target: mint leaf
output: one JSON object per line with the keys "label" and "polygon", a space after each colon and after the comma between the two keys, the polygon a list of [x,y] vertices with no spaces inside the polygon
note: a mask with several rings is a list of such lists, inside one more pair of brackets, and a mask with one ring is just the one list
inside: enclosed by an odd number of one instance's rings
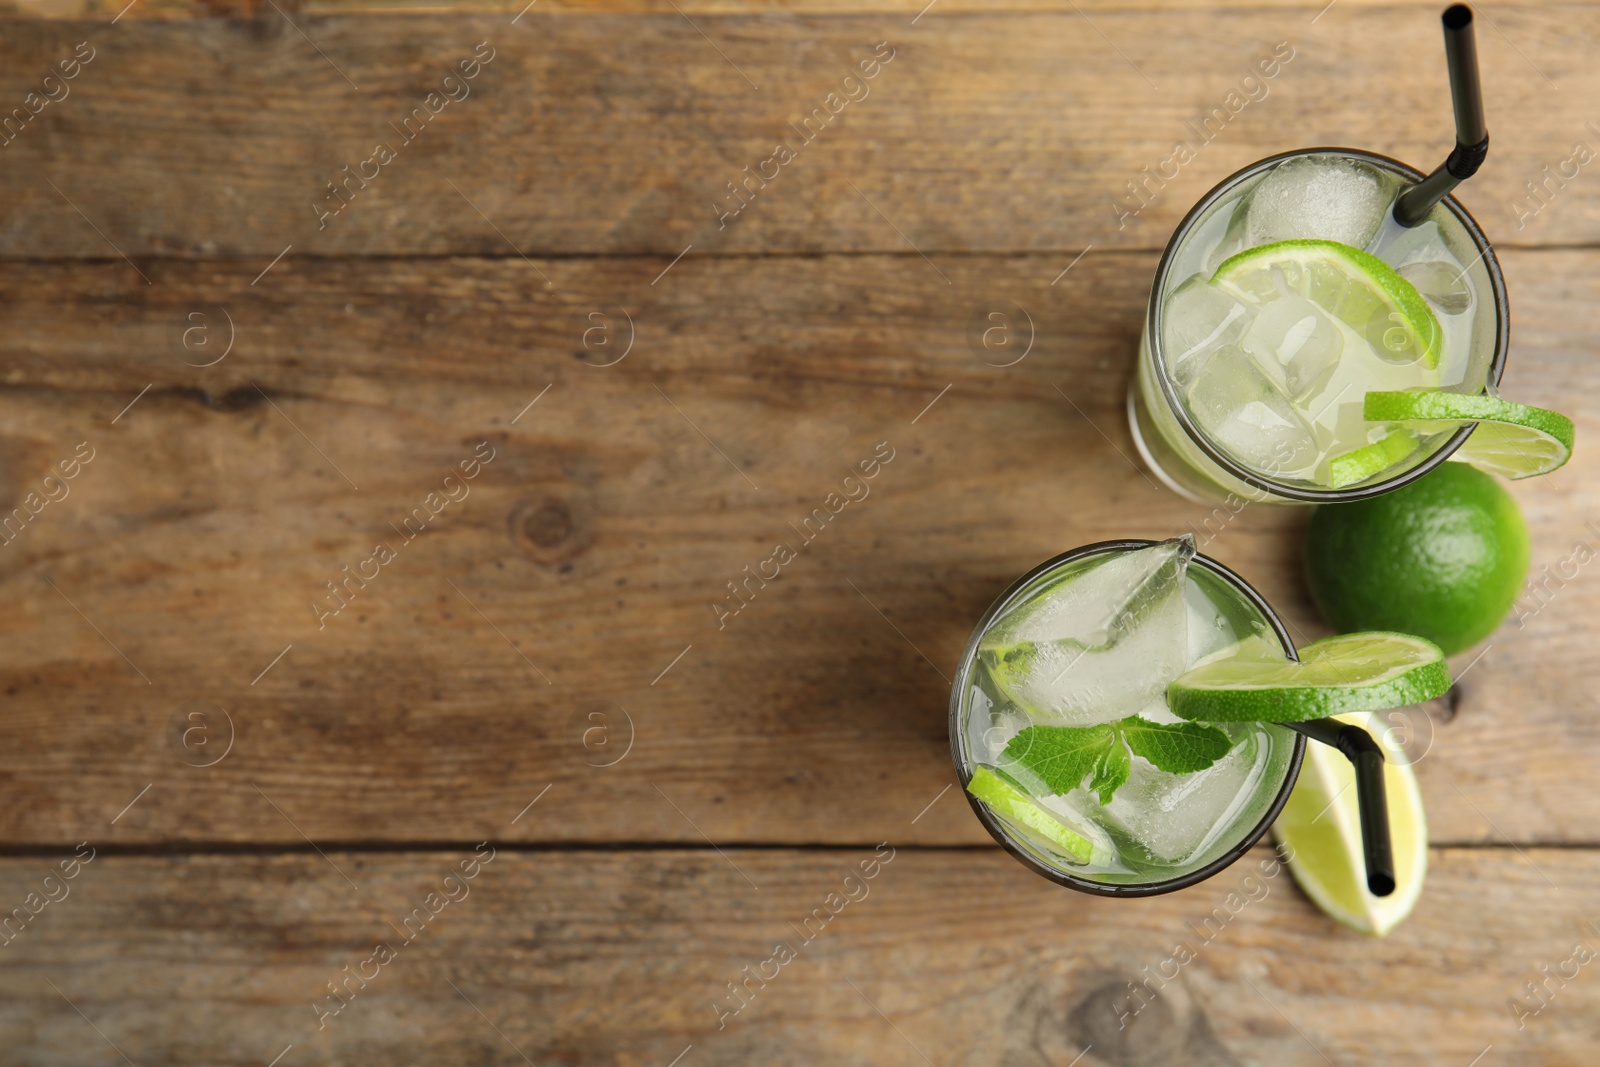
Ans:
{"label": "mint leaf", "polygon": [[1206,769],[1227,754],[1234,742],[1231,737],[1215,726],[1194,722],[1161,725],[1134,715],[1116,724],[1132,752],[1144,758],[1160,770],[1172,773],[1190,773]]}
{"label": "mint leaf", "polygon": [[1115,743],[1107,749],[1094,769],[1088,788],[1098,794],[1101,805],[1108,804],[1116,790],[1126,782],[1131,772],[1131,757],[1128,749],[1119,734]]}
{"label": "mint leaf", "polygon": [[1002,763],[1020,766],[1041,778],[1055,794],[1065,794],[1083,784],[1085,778],[1093,777],[1091,787],[1101,794],[1103,804],[1127,778],[1131,761],[1115,725],[1103,724],[1087,727],[1066,727],[1037,724],[1026,728],[1013,737],[1002,754]]}

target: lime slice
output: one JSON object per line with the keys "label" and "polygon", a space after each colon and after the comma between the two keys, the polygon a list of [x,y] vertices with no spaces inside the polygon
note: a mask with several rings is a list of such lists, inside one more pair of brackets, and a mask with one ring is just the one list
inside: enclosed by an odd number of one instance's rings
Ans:
{"label": "lime slice", "polygon": [[1454,457],[1513,480],[1548,473],[1562,466],[1571,455],[1576,431],[1572,420],[1554,411],[1512,403],[1490,395],[1470,395],[1437,391],[1367,392],[1362,416],[1369,421],[1399,421],[1424,424],[1418,429],[1435,432],[1453,429],[1461,423],[1478,422],[1478,426]]}
{"label": "lime slice", "polygon": [[1274,635],[1259,631],[1251,633],[1234,644],[1205,656],[1190,664],[1191,669],[1209,663],[1230,659],[1248,659],[1279,664],[1287,662],[1281,644]]}
{"label": "lime slice", "polygon": [[1191,668],[1167,687],[1169,709],[1183,718],[1213,722],[1251,721],[1296,722],[1355,712],[1389,709],[1420,703],[1445,693],[1452,680],[1443,652],[1431,642],[1415,636],[1383,632],[1362,632],[1326,638],[1297,651],[1301,662],[1230,658]]}
{"label": "lime slice", "polygon": [[981,801],[997,814],[1040,837],[1053,849],[1064,853],[1082,865],[1092,861],[1109,862],[1111,851],[1109,839],[1094,841],[1066,825],[1058,816],[1041,806],[1034,798],[988,766],[978,765],[966,787],[970,794]]}
{"label": "lime slice", "polygon": [[1383,937],[1411,913],[1421,893],[1427,865],[1427,827],[1420,794],[1410,763],[1377,713],[1340,716],[1340,720],[1366,729],[1386,751],[1385,783],[1396,883],[1395,893],[1379,898],[1367,891],[1353,768],[1348,759],[1333,747],[1308,742],[1299,777],[1273,828],[1274,837],[1289,856],[1289,869],[1302,890],[1326,915],[1364,934]]}
{"label": "lime slice", "polygon": [[1290,240],[1263,245],[1237,254],[1223,262],[1211,280],[1252,306],[1270,302],[1284,292],[1299,293],[1364,337],[1380,359],[1401,365],[1423,361],[1428,368],[1437,368],[1444,343],[1438,320],[1416,287],[1379,258],[1351,246],[1326,240]]}
{"label": "lime slice", "polygon": [[1343,454],[1331,458],[1329,462],[1329,480],[1331,488],[1338,489],[1359,483],[1383,472],[1413,454],[1420,443],[1415,433],[1402,429],[1392,431],[1377,441]]}

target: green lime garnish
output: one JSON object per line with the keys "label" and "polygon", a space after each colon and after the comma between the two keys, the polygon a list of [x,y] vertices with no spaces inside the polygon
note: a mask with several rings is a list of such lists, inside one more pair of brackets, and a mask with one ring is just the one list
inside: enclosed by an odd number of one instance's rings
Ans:
{"label": "green lime garnish", "polygon": [[1338,489],[1357,484],[1381,473],[1413,454],[1420,442],[1414,433],[1402,429],[1392,431],[1377,441],[1343,454],[1331,458],[1329,462],[1329,480],[1331,488]]}
{"label": "green lime garnish", "polygon": [[1514,480],[1547,473],[1561,467],[1570,457],[1575,438],[1575,426],[1569,418],[1553,411],[1514,403],[1489,395],[1476,396],[1438,391],[1367,392],[1362,411],[1365,420],[1419,423],[1424,432],[1446,430],[1463,423],[1478,422],[1477,428],[1454,456],[1479,468]]}
{"label": "green lime garnish", "polygon": [[1082,863],[1089,863],[1099,850],[1102,861],[1109,855],[1109,842],[1102,842],[1098,850],[1094,841],[1066,825],[1059,817],[1043,808],[1028,794],[987,766],[978,765],[967,785],[967,791],[999,815],[1038,835],[1055,848]]}
{"label": "green lime garnish", "polygon": [[1168,685],[1168,707],[1182,718],[1211,722],[1257,721],[1296,722],[1343,714],[1408,706],[1434,698],[1448,691],[1452,678],[1443,652],[1432,642],[1408,634],[1366,632],[1329,637],[1298,650],[1299,662],[1236,658],[1218,659],[1192,668]]}
{"label": "green lime garnish", "polygon": [[1399,365],[1422,361],[1429,369],[1438,367],[1445,339],[1436,316],[1414,285],[1377,257],[1349,245],[1326,240],[1290,240],[1263,245],[1236,254],[1220,265],[1211,282],[1256,307],[1274,300],[1283,292],[1298,293],[1363,336],[1379,358]]}

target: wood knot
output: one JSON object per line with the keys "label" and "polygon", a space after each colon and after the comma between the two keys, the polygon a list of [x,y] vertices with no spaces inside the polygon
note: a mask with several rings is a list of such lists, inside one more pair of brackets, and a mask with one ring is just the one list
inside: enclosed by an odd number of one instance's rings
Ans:
{"label": "wood knot", "polygon": [[569,561],[587,549],[592,542],[592,533],[585,509],[571,501],[552,496],[546,496],[538,499],[521,501],[512,511],[509,522],[511,538],[521,552],[530,559],[543,565],[554,565]]}
{"label": "wood knot", "polygon": [[1238,1067],[1238,1060],[1214,1037],[1205,1013],[1189,994],[1181,979],[1164,981],[1150,976],[1149,966],[1133,978],[1104,981],[1084,995],[1068,1013],[1068,1029],[1073,1043],[1092,1046],[1096,1062],[1117,1067],[1151,1067],[1178,1062],[1198,1067]]}

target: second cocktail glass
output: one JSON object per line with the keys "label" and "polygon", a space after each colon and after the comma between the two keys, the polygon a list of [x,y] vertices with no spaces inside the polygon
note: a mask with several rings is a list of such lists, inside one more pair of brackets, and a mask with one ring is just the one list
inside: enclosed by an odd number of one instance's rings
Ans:
{"label": "second cocktail glass", "polygon": [[1284,626],[1257,592],[1227,568],[1194,552],[1192,540],[1159,542],[1127,540],[1088,545],[1050,560],[1015,582],[981,619],[962,658],[951,693],[950,732],[957,773],[979,818],[996,840],[1036,873],[1080,891],[1107,896],[1144,896],[1177,890],[1214,875],[1238,859],[1264,834],[1284,804],[1299,770],[1306,739],[1276,723],[1226,723],[1230,748],[1209,767],[1190,774],[1166,773],[1136,752],[1128,759],[1128,778],[1104,804],[1088,786],[1060,794],[1014,777],[1026,773],[1006,756],[1020,734],[1037,724],[1104,727],[1130,733],[1141,723],[1179,724],[1163,702],[1167,684],[1196,661],[1253,642],[1283,660],[1296,655]]}
{"label": "second cocktail glass", "polygon": [[1217,500],[1235,509],[1248,502],[1319,503],[1355,500],[1391,491],[1453,457],[1513,479],[1551,472],[1570,458],[1576,432],[1571,420],[1557,413],[1504,400],[1497,393],[1509,339],[1507,298],[1499,265],[1481,229],[1449,193],[1480,167],[1489,149],[1470,8],[1455,3],[1441,16],[1456,128],[1456,145],[1442,165],[1427,175],[1377,153],[1345,148],[1306,149],[1264,159],[1224,180],[1188,213],[1169,242],[1157,268],[1128,406],[1131,431],[1145,462],[1171,489],[1193,500]]}
{"label": "second cocktail glass", "polygon": [[1352,149],[1319,148],[1274,155],[1231,176],[1202,198],[1174,232],[1156,271],[1129,401],[1130,425],[1142,458],[1167,486],[1191,499],[1321,503],[1359,499],[1390,491],[1435,468],[1467,441],[1472,425],[1441,426],[1422,434],[1363,420],[1362,401],[1368,391],[1430,389],[1479,395],[1499,384],[1509,340],[1508,301],[1499,265],[1480,227],[1452,197],[1440,201],[1415,228],[1398,226],[1390,212],[1397,195],[1423,180],[1423,174],[1387,157]]}

